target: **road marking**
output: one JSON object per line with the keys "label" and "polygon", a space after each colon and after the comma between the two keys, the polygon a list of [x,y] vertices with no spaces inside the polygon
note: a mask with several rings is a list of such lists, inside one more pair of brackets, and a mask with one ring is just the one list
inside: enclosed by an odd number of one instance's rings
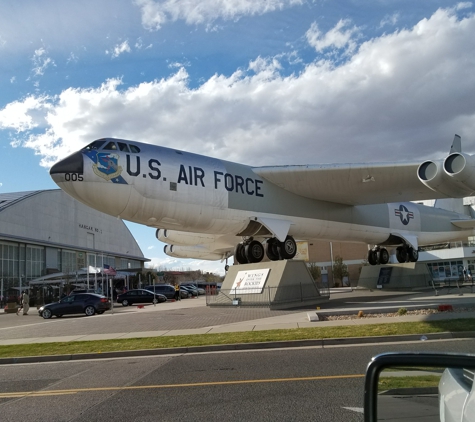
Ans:
{"label": "road marking", "polygon": [[363,378],[365,374],[357,374],[353,375],[344,375],[324,376],[285,378],[269,379],[247,380],[225,381],[194,383],[157,385],[131,386],[115,387],[105,387],[85,388],[62,390],[47,390],[23,392],[0,393],[0,399],[5,398],[36,397],[52,396],[90,392],[111,391],[121,391],[145,389],[181,388],[186,387],[199,387],[208,386],[231,385],[253,384],[266,383],[289,382],[307,381],[328,380],[340,379]]}

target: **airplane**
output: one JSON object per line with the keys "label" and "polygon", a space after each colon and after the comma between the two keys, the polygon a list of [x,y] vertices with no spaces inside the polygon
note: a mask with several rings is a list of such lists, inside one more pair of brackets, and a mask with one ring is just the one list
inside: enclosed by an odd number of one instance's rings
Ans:
{"label": "airplane", "polygon": [[453,211],[454,207],[432,207],[412,202],[432,199],[468,197],[475,193],[475,157],[461,152],[461,136],[455,135],[449,154],[445,159],[420,162],[400,162],[352,164],[285,165],[253,167],[165,147],[121,139],[105,138],[97,140],[53,165],[50,170],[51,177],[60,188],[77,200],[95,209],[116,217],[155,228],[157,239],[165,243],[164,252],[172,257],[225,260],[234,255],[235,264],[258,263],[267,256],[271,261],[294,258],[297,251],[296,239],[360,242],[375,246],[368,250],[367,260],[372,265],[387,264],[391,258],[387,247],[394,248],[398,263],[417,262],[421,246],[466,239],[474,233],[475,220],[467,213]]}

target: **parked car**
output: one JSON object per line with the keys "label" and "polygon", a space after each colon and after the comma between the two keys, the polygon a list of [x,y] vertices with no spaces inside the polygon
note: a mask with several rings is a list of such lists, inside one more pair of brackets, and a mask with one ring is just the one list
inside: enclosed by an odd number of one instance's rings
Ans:
{"label": "parked car", "polygon": [[[149,290],[156,293],[161,294],[167,297],[167,299],[174,299],[175,297],[175,290],[174,286],[167,284],[159,284],[155,285],[150,285],[145,287],[145,289]],[[187,290],[181,289],[180,290],[180,298],[183,299],[188,298],[190,295]]]}
{"label": "parked car", "polygon": [[93,289],[75,289],[68,294],[70,295],[75,295],[81,293],[97,293],[97,291]]}
{"label": "parked car", "polygon": [[198,287],[195,284],[191,283],[185,283],[180,286],[186,286],[190,287],[198,292],[198,295],[205,295],[206,293],[205,289]]}
{"label": "parked car", "polygon": [[167,301],[167,297],[161,294],[155,293],[149,290],[143,289],[134,289],[118,295],[117,298],[117,302],[122,304],[124,306],[130,306],[133,304],[154,303],[153,304],[165,302]]}
{"label": "parked car", "polygon": [[187,291],[193,296],[198,296],[198,291],[190,286],[186,285],[180,285],[181,290],[182,289],[185,289]]}
{"label": "parked car", "polygon": [[67,314],[76,314],[85,313],[87,317],[96,314],[94,313],[101,314],[112,307],[109,299],[102,295],[91,293],[79,293],[73,295],[67,296],[56,302],[45,305],[38,309],[39,316],[41,316],[45,319],[49,319],[53,316],[61,317]]}
{"label": "parked car", "polygon": [[151,285],[145,286],[145,289],[165,296],[169,299],[173,299],[175,296],[175,287],[169,284],[157,284],[155,285]]}

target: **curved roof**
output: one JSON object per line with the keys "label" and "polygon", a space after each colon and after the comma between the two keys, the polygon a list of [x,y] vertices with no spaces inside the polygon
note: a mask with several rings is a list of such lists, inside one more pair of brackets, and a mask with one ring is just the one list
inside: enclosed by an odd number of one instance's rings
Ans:
{"label": "curved roof", "polygon": [[66,248],[107,253],[143,261],[147,261],[130,231],[123,221],[95,210],[77,201],[59,189],[30,191],[0,194],[0,238],[37,243]]}

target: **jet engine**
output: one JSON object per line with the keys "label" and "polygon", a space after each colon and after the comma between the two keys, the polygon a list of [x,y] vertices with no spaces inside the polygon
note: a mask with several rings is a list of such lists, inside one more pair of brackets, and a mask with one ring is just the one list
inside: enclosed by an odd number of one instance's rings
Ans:
{"label": "jet engine", "polygon": [[449,155],[444,161],[444,171],[455,181],[473,192],[475,191],[475,157],[461,152],[457,152]]}
{"label": "jet engine", "polygon": [[460,155],[465,157],[465,154],[455,153],[448,156],[444,162],[440,161],[427,161],[422,163],[419,167],[417,172],[419,180],[426,186],[435,192],[440,193],[452,198],[459,197],[471,196],[475,189],[469,186],[458,179],[450,172],[446,168],[446,164],[449,169],[461,167],[460,161],[463,161],[458,157],[451,157]]}
{"label": "jet engine", "polygon": [[160,241],[168,244],[183,245],[195,245],[206,244],[214,242],[218,236],[210,234],[205,234],[191,233],[172,230],[166,230],[156,229],[156,238]]}
{"label": "jet engine", "polygon": [[222,253],[218,253],[208,249],[206,246],[202,245],[192,246],[170,245],[165,245],[164,249],[164,253],[169,256],[179,258],[192,258],[197,259],[216,260],[220,260],[226,258],[226,255]]}

